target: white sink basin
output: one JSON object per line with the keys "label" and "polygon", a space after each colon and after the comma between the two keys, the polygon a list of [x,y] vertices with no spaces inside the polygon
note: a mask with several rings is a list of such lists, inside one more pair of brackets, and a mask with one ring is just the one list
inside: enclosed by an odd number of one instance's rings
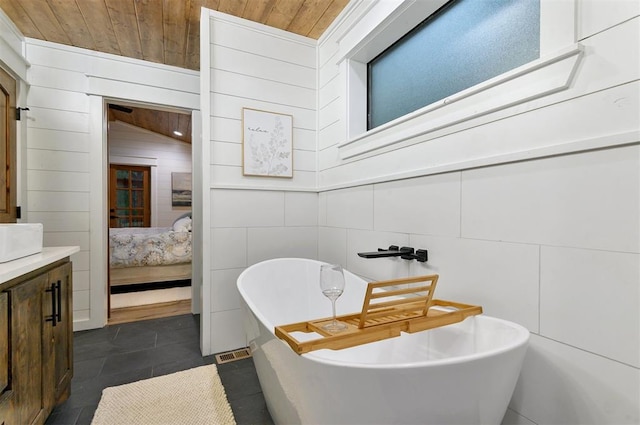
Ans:
{"label": "white sink basin", "polygon": [[40,223],[15,223],[13,224],[0,224],[0,263],[11,261],[23,257],[41,252],[43,244],[43,225]]}

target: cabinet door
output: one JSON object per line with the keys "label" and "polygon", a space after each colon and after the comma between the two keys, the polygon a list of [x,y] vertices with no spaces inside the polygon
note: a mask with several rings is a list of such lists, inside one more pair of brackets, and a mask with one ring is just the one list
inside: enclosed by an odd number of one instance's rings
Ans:
{"label": "cabinet door", "polygon": [[9,333],[8,302],[8,294],[3,292],[0,295],[0,396],[8,389],[9,381],[9,343],[8,339]]}
{"label": "cabinet door", "polygon": [[67,263],[49,272],[49,285],[54,285],[56,289],[54,290],[56,309],[56,317],[55,326],[50,326],[53,333],[53,374],[51,383],[52,385],[49,390],[54,394],[54,404],[59,404],[68,398],[69,394],[71,379],[73,374],[73,358],[72,341],[73,335],[72,302],[72,268],[71,263]]}
{"label": "cabinet door", "polygon": [[43,393],[43,351],[42,338],[45,325],[43,313],[46,302],[47,277],[46,273],[9,289],[9,297],[11,324],[11,357],[12,389],[15,393],[16,401],[16,414],[19,419],[18,423],[23,424],[44,423],[46,416]]}
{"label": "cabinet door", "polygon": [[10,364],[9,360],[10,356],[9,332],[8,295],[6,292],[0,292],[0,425],[15,423],[13,407],[13,391],[11,391],[9,378],[10,376]]}

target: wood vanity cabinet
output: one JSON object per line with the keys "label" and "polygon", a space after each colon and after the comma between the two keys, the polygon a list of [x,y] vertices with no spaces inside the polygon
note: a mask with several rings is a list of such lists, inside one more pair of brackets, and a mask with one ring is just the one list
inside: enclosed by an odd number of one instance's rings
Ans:
{"label": "wood vanity cabinet", "polygon": [[6,334],[5,343],[0,343],[0,425],[12,425],[43,424],[55,406],[68,398],[73,370],[72,337],[72,310],[71,297],[72,293],[71,264],[67,258],[0,285],[0,338]]}

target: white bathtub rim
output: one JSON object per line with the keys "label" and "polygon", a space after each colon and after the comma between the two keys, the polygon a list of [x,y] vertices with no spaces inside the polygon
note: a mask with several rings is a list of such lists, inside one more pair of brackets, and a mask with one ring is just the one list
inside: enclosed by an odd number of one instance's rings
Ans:
{"label": "white bathtub rim", "polygon": [[[447,357],[442,359],[432,359],[420,361],[399,363],[366,363],[344,360],[339,360],[324,358],[322,353],[333,350],[325,349],[317,350],[300,355],[309,359],[326,365],[368,369],[409,369],[418,367],[423,368],[447,366],[477,361],[486,358],[494,357],[504,353],[516,350],[527,345],[530,337],[530,332],[525,328],[515,323],[489,316],[483,315],[475,316],[480,320],[493,320],[502,322],[518,330],[518,337],[508,344],[494,349],[483,351],[479,353],[470,354]],[[464,320],[474,320],[470,317]],[[286,343],[278,338],[282,343],[286,345]],[[419,332],[430,332],[428,330]]]}
{"label": "white bathtub rim", "polygon": [[[395,363],[391,364],[385,363],[380,364],[331,359],[323,357],[323,353],[337,350],[322,349],[302,354],[300,356],[316,362],[337,367],[359,368],[366,369],[406,369],[418,367],[438,367],[475,361],[485,358],[493,357],[509,351],[515,350],[527,345],[530,338],[530,331],[517,323],[484,314],[467,317],[465,320],[495,321],[513,329],[517,331],[517,337],[505,345],[478,353],[455,356],[439,359],[431,359],[417,362]],[[305,258],[275,258],[277,259],[266,260],[248,267],[240,274],[237,280],[237,287],[244,302],[251,312],[272,335],[277,340],[288,347],[286,342],[275,336],[275,326],[260,313],[255,304],[248,297],[241,284],[246,273],[255,266],[272,262],[281,262],[289,260],[311,262],[315,263],[319,261]],[[344,271],[358,277],[349,271]],[[429,332],[428,329],[420,332]],[[447,326],[456,326],[452,324]]]}

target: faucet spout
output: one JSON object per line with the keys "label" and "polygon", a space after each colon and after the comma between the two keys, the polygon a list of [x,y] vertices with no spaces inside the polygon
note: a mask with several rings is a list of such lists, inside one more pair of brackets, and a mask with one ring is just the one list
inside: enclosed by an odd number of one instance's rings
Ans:
{"label": "faucet spout", "polygon": [[396,257],[411,254],[414,252],[414,248],[406,247],[399,248],[398,246],[392,245],[387,250],[379,248],[378,251],[370,252],[362,252],[358,253],[359,256],[365,258],[375,258],[392,257]]}
{"label": "faucet spout", "polygon": [[378,251],[368,252],[359,252],[358,255],[363,258],[373,258],[396,257],[401,257],[402,259],[411,260],[415,259],[420,262],[427,262],[427,251],[420,249],[416,251],[411,247],[399,247],[392,244],[387,250],[378,248]]}

